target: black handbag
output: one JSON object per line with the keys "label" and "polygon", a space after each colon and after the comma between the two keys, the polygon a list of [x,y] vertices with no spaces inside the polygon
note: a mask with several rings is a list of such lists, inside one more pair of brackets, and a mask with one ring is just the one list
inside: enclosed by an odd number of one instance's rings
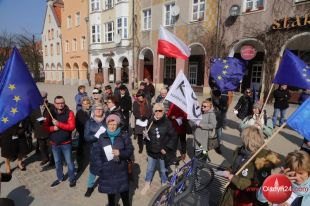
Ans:
{"label": "black handbag", "polygon": [[72,150],[77,150],[79,146],[79,134],[77,130],[74,130],[73,134],[72,132],[72,141],[71,146],[72,144]]}

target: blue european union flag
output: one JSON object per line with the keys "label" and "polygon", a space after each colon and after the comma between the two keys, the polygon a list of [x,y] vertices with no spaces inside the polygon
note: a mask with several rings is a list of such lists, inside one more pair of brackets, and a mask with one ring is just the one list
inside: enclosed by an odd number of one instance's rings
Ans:
{"label": "blue european union flag", "polygon": [[241,60],[240,60],[236,58],[228,57],[224,59],[218,58],[220,59],[215,59],[211,67],[211,76],[215,81],[220,91],[232,91],[236,89],[240,83],[245,73],[245,63]]}
{"label": "blue european union flag", "polygon": [[308,98],[287,120],[287,123],[290,127],[296,131],[304,137],[309,141],[310,141],[310,98]]}
{"label": "blue european union flag", "polygon": [[305,64],[305,62],[295,55],[290,51],[286,49],[282,58],[279,68],[275,77],[273,81],[273,83],[280,84],[285,84],[287,85],[305,89],[310,89],[310,68],[309,66]]}
{"label": "blue european union flag", "polygon": [[29,71],[20,54],[16,48],[14,48],[12,53],[5,66],[1,74],[0,85],[0,133],[1,133],[25,118],[29,115],[31,111],[39,107],[43,102],[43,100],[37,87]]}

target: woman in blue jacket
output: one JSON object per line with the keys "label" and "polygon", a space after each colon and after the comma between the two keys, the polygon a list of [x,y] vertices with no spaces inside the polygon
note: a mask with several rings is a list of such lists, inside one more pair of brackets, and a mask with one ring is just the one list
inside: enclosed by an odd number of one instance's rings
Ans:
{"label": "woman in blue jacket", "polygon": [[115,206],[115,195],[120,193],[121,198],[124,206],[130,206],[129,197],[129,191],[128,168],[128,161],[133,153],[133,148],[131,140],[127,132],[121,130],[120,125],[120,117],[115,114],[110,114],[106,119],[107,129],[105,133],[101,134],[98,143],[100,147],[96,147],[96,155],[94,164],[95,168],[91,168],[91,172],[99,176],[99,192],[108,194],[108,206]]}

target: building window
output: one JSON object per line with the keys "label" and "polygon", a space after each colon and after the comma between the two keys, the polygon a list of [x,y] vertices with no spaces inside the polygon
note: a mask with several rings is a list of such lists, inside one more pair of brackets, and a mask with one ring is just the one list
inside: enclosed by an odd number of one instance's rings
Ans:
{"label": "building window", "polygon": [[51,39],[54,39],[54,29],[51,29]]}
{"label": "building window", "polygon": [[113,6],[113,0],[105,0],[105,9],[111,9]]}
{"label": "building window", "polygon": [[114,39],[114,27],[113,23],[115,22],[109,22],[105,24],[105,42],[112,42]]}
{"label": "building window", "polygon": [[46,44],[44,50],[45,56],[49,55],[48,54],[48,49]]}
{"label": "building window", "polygon": [[70,44],[69,46],[69,42],[70,41],[66,40],[65,45],[65,52],[69,52],[69,48]]}
{"label": "building window", "polygon": [[72,51],[77,51],[77,42],[75,37],[72,41]]}
{"label": "building window", "polygon": [[67,18],[67,27],[68,29],[72,27],[72,19],[70,14]]}
{"label": "building window", "polygon": [[86,41],[86,40],[85,36],[82,36],[81,39],[80,45],[80,49],[83,50],[85,49]]}
{"label": "building window", "polygon": [[93,25],[92,28],[92,33],[91,31],[92,35],[92,43],[98,43],[102,42],[100,40],[100,25]]}
{"label": "building window", "polygon": [[48,39],[51,40],[51,33],[49,29],[48,32]]}
{"label": "building window", "polygon": [[175,7],[175,3],[173,2],[174,3],[166,4],[165,7],[165,26],[173,26],[175,24],[176,20],[176,18],[172,16],[171,10],[174,5]]}
{"label": "building window", "polygon": [[117,21],[117,33],[122,37],[120,38],[124,39],[128,38],[128,24],[127,19],[129,18],[125,17],[120,17],[122,18],[118,18]]}
{"label": "building window", "polygon": [[263,10],[264,8],[264,0],[245,0],[244,3],[245,12],[250,12],[259,10]]}
{"label": "building window", "polygon": [[197,85],[198,69],[198,63],[193,63],[189,65],[189,80],[190,84]]}
{"label": "building window", "polygon": [[75,15],[75,22],[76,24],[74,25],[79,26],[80,24],[80,12],[77,12]]}
{"label": "building window", "polygon": [[174,80],[176,76],[176,59],[174,58],[165,58],[165,65],[164,70],[165,68],[164,74],[164,78],[165,84],[172,84],[172,83]]}
{"label": "building window", "polygon": [[51,23],[51,17],[52,16],[48,15],[48,23]]}
{"label": "building window", "polygon": [[57,47],[56,50],[58,56],[60,53],[60,43],[57,43]]}
{"label": "building window", "polygon": [[192,13],[192,20],[195,21],[199,21],[204,19],[205,7],[205,0],[193,0]]}
{"label": "building window", "polygon": [[151,28],[151,9],[146,9],[148,10],[144,10],[143,13],[143,30],[150,30]]}
{"label": "building window", "polygon": [[91,2],[91,7],[90,5],[91,11],[92,12],[101,10],[99,9],[100,7],[100,1],[98,0],[93,0],[89,1]]}
{"label": "building window", "polygon": [[53,44],[51,44],[50,47],[50,53],[52,57],[53,55]]}

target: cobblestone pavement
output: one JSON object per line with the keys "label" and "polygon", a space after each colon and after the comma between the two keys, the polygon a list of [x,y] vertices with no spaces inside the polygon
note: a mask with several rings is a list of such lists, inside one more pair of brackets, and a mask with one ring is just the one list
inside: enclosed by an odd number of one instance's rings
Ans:
{"label": "cobblestone pavement", "polygon": [[[99,193],[96,189],[90,198],[85,198],[86,186],[88,174],[88,167],[78,180],[75,188],[70,188],[67,180],[51,190],[50,185],[56,178],[55,169],[40,166],[39,157],[32,152],[26,160],[27,166],[27,170],[23,172],[16,168],[13,173],[14,177],[14,186],[10,186],[9,183],[2,184],[2,196],[7,196],[13,198],[17,206],[42,206],[46,205],[53,206],[59,205],[66,206],[82,206],[86,205],[97,206],[102,206],[107,204],[107,195]],[[145,151],[139,155],[137,150],[135,150],[135,162],[133,171],[134,175],[130,188],[130,195],[132,199],[132,205],[142,206],[147,204],[160,186],[159,172],[155,172],[153,183],[150,190],[146,195],[142,196],[140,192],[144,184],[144,178],[146,170],[147,161],[146,160],[147,156]],[[238,122],[232,111],[232,105],[234,105],[238,96],[236,96],[228,112],[228,125],[224,131],[224,136],[222,141],[223,145],[223,155],[217,155],[214,151],[210,151],[210,160],[216,164],[227,165],[231,160],[232,152],[241,142],[239,137]],[[288,152],[298,148],[302,140],[295,132],[285,128],[274,140],[270,143],[269,148],[285,156]],[[51,85],[45,84],[38,84],[39,88],[45,90],[49,93],[48,98],[51,103],[55,96],[60,94],[64,96],[69,107],[75,109],[74,96],[76,93],[76,86]],[[268,105],[267,110],[268,114],[272,115],[272,105]],[[297,105],[291,105],[288,115],[294,111]],[[187,142],[189,146],[192,142],[192,137],[188,135]],[[0,158],[1,171],[4,171],[3,159]],[[133,140],[135,148],[137,148],[137,141]],[[87,88],[89,95],[92,88]],[[200,100],[205,97],[198,96]],[[66,173],[67,168],[63,169]]]}

